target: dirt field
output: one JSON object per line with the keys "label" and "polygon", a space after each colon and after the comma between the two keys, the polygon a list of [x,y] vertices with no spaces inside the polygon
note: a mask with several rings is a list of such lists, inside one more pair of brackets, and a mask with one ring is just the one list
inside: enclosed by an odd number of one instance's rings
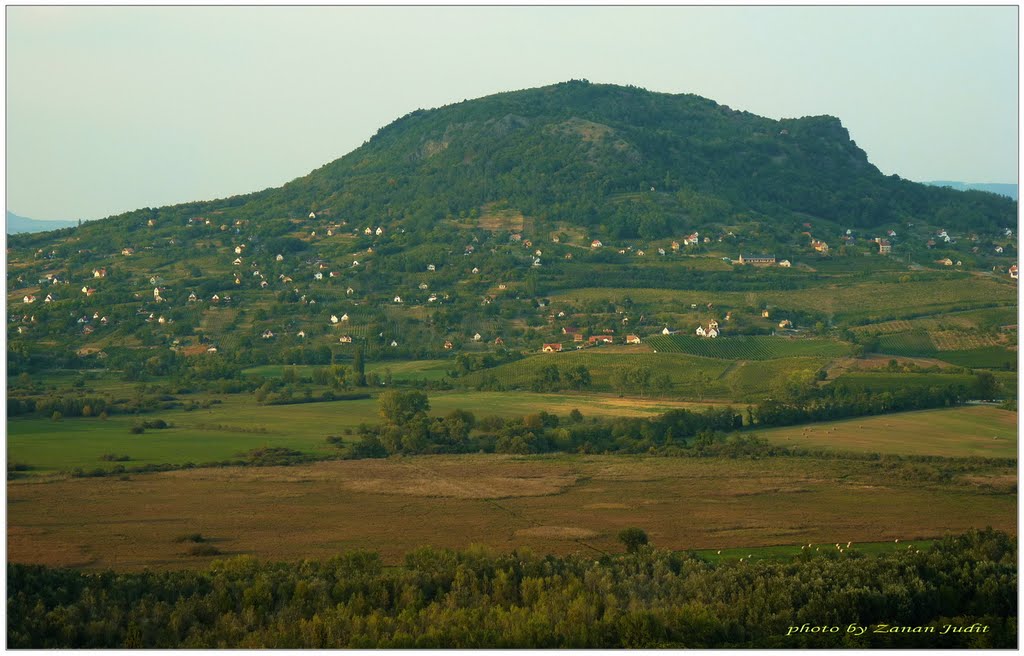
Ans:
{"label": "dirt field", "polygon": [[503,551],[525,546],[539,552],[619,552],[618,531],[629,526],[643,527],[656,547],[687,549],[926,538],[986,525],[1016,532],[1016,472],[1011,468],[963,474],[944,484],[905,480],[879,470],[876,463],[804,459],[677,459],[616,456],[532,457],[472,455],[424,457],[318,463],[302,467],[208,469],[135,476],[131,479],[74,479],[50,482],[14,481],[8,483],[8,560],[15,562],[128,570],[203,566],[212,558],[189,556],[178,537],[199,532],[226,556],[245,554],[272,560],[321,558],[352,549],[379,550],[387,563],[399,563],[404,554],[421,545],[460,548],[477,542]]}

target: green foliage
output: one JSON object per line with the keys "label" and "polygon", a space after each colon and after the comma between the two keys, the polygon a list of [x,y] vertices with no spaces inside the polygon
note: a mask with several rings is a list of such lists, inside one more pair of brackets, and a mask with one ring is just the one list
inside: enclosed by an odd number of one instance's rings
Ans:
{"label": "green foliage", "polygon": [[425,415],[430,408],[428,397],[423,392],[415,391],[407,391],[389,390],[379,395],[379,414],[384,421],[398,426],[408,425],[414,418]]}
{"label": "green foliage", "polygon": [[647,545],[649,541],[646,532],[639,528],[632,527],[624,529],[618,533],[618,539],[625,546],[628,553],[636,553],[642,547]]}
{"label": "green foliage", "polygon": [[[499,555],[477,547],[458,552],[423,547],[407,554],[403,567],[384,567],[378,554],[355,551],[324,561],[265,563],[248,556],[216,560],[205,570],[85,573],[74,570],[7,564],[7,644],[11,649],[214,648],[332,649],[351,648],[541,649],[562,648],[733,648],[902,648],[933,649],[944,625],[969,626],[977,621],[989,629],[984,632],[951,632],[941,637],[944,648],[1015,648],[1017,641],[1017,551],[1014,537],[988,529],[945,537],[928,547],[868,556],[853,548],[845,553],[806,553],[794,559],[708,562],[695,556],[646,548],[624,556],[541,556],[525,550]],[[848,634],[847,625],[881,625],[936,627],[934,634]],[[804,624],[842,626],[838,633],[790,631]],[[192,545],[198,557],[212,552],[202,543]]]}

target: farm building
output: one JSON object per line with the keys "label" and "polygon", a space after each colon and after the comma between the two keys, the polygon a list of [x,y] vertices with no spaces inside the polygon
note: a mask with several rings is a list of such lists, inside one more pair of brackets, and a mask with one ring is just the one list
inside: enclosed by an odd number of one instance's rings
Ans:
{"label": "farm building", "polygon": [[639,336],[632,334],[627,334],[625,341],[626,344],[640,344],[641,340]]}
{"label": "farm building", "polygon": [[558,343],[545,343],[542,348],[542,352],[547,353],[558,352],[562,352],[562,344]]}

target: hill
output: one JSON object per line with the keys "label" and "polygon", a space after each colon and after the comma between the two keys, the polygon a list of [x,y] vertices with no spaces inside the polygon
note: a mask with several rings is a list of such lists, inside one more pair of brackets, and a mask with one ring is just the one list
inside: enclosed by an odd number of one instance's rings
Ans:
{"label": "hill", "polygon": [[23,217],[8,211],[6,213],[6,234],[33,233],[49,231],[78,226],[82,222],[77,220],[40,220]]}
{"label": "hill", "polygon": [[[107,367],[166,374],[173,359],[223,355],[238,365],[348,362],[358,346],[372,359],[442,358],[458,352],[535,351],[576,325],[589,337],[635,332],[645,338],[670,324],[693,331],[699,322],[729,321],[729,334],[770,334],[785,320],[820,336],[862,321],[910,318],[902,299],[887,296],[897,282],[914,295],[913,313],[1013,304],[1016,292],[1003,272],[1015,259],[1016,202],[992,194],[931,187],[880,174],[837,118],[825,116],[772,120],[723,106],[705,98],[573,81],[412,112],[383,128],[359,149],[281,187],[225,199],[138,210],[66,230],[10,236],[8,255],[9,370],[13,373],[49,366],[78,366],[108,355]],[[739,266],[733,262],[740,253],[771,253],[793,268]],[[875,239],[886,230],[899,236],[892,255],[927,263],[931,269],[879,255]],[[680,290],[667,305],[640,290]],[[811,247],[812,236],[833,243],[827,258]],[[829,300],[839,295],[859,302],[841,307]],[[936,258],[949,258],[950,269],[934,265]],[[565,294],[585,286],[592,294]],[[950,238],[936,244],[939,229]]]}
{"label": "hill", "polygon": [[982,191],[1002,195],[1018,201],[1018,184],[996,183],[967,183],[956,181],[926,181],[922,183],[931,186],[947,187],[961,191],[972,190]]}

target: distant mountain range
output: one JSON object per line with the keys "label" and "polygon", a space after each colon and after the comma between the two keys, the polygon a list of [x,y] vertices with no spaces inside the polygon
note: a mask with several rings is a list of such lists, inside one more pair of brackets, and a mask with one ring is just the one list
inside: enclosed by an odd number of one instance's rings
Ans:
{"label": "distant mountain range", "polygon": [[6,215],[6,234],[35,233],[48,231],[77,226],[80,222],[77,220],[38,220],[17,215],[7,210]]}
{"label": "distant mountain range", "polygon": [[975,190],[989,192],[1009,197],[1018,201],[1018,184],[990,183],[967,183],[956,181],[926,181],[922,183],[930,186],[949,187],[960,191]]}

